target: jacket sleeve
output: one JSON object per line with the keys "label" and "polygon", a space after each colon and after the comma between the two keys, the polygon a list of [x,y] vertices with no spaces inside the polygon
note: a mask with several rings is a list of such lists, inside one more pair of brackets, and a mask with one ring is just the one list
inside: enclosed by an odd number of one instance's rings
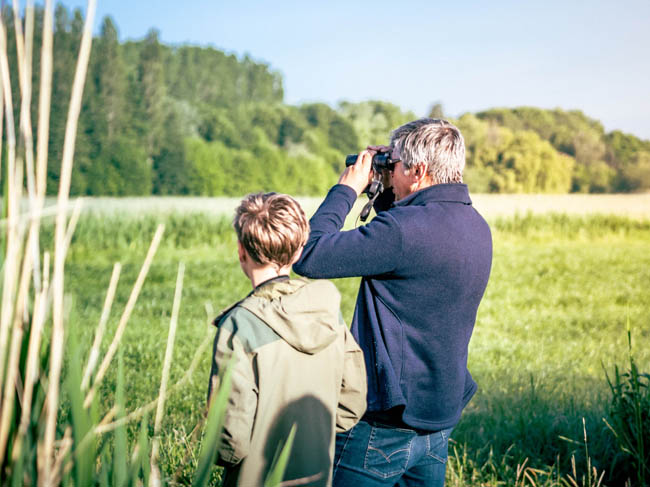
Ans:
{"label": "jacket sleeve", "polygon": [[212,368],[210,380],[209,394],[218,387],[219,371],[228,365],[230,361],[234,357],[231,379],[231,390],[225,415],[222,436],[218,452],[220,465],[236,465],[248,455],[254,419],[257,408],[258,396],[258,389],[256,384],[251,355],[246,349],[246,344],[241,341],[237,333],[237,320],[231,315],[223,320],[219,325],[217,334],[214,342]]}
{"label": "jacket sleeve", "polygon": [[345,345],[344,364],[343,374],[338,406],[336,414],[336,432],[342,432],[351,429],[361,418],[366,410],[367,383],[365,365],[363,354],[359,346],[345,324],[343,324]]}
{"label": "jacket sleeve", "polygon": [[331,189],[326,198],[310,221],[310,235],[300,259],[293,268],[297,274],[312,278],[336,278],[358,276],[369,276],[387,273],[396,269],[402,246],[402,237],[399,225],[390,212],[384,211],[379,214],[369,223],[349,231],[340,231],[350,210],[356,199],[356,193],[350,188],[344,185],[336,185]]}

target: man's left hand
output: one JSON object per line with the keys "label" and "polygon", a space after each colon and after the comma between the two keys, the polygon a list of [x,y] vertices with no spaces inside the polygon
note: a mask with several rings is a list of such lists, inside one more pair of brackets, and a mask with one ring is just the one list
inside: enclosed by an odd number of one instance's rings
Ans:
{"label": "man's left hand", "polygon": [[365,150],[358,154],[357,162],[353,165],[346,168],[339,179],[338,183],[351,187],[357,194],[358,197],[364,190],[372,181],[372,176],[373,172],[372,167],[372,158],[377,151],[372,150]]}

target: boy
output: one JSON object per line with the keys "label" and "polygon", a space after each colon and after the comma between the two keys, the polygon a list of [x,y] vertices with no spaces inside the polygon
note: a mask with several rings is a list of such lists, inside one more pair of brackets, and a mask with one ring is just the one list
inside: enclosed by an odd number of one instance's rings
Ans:
{"label": "boy", "polygon": [[290,196],[274,193],[248,195],[236,210],[233,226],[237,234],[239,262],[254,288],[248,296],[223,312],[214,322],[218,329],[214,343],[210,391],[217,386],[219,370],[235,356],[232,374],[232,386],[219,453],[220,463],[226,466],[224,486],[262,486],[276,452],[285,441],[293,424],[298,427],[284,479],[295,481],[292,485],[331,485],[335,433],[347,430],[356,424],[366,409],[366,384],[363,354],[342,320],[339,308],[340,295],[330,281],[309,281],[289,278],[290,267],[298,260],[309,233],[309,224],[299,204]]}

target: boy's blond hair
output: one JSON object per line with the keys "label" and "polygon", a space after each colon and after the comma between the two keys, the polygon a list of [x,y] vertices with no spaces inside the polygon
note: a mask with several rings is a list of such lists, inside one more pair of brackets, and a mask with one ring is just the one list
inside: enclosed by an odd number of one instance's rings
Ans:
{"label": "boy's blond hair", "polygon": [[246,196],[236,210],[233,225],[239,241],[254,261],[262,265],[269,264],[282,267],[292,264],[294,258],[306,243],[309,232],[309,224],[302,209],[296,200],[286,194],[268,193],[257,193]]}

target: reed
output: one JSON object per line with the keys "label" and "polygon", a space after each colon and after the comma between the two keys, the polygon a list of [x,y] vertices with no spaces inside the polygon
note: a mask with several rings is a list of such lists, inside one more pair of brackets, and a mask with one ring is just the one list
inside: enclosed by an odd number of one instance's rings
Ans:
{"label": "reed", "polygon": [[155,416],[154,429],[154,438],[152,443],[151,464],[151,486],[158,487],[161,485],[160,471],[158,467],[161,427],[163,418],[166,393],[173,351],[174,342],[178,320],[185,267],[182,262],[179,267],[169,332],[159,393],[159,398]]}
{"label": "reed", "polygon": [[[158,467],[161,436],[166,399],[188,383],[209,343],[208,335],[197,349],[190,366],[176,383],[169,385],[174,344],[179,316],[185,265],[180,264],[174,296],[167,346],[158,395],[149,402],[130,411],[126,407],[124,363],[120,343],[163,237],[164,225],[157,225],[149,248],[111,341],[102,357],[102,345],[118,288],[121,264],[115,263],[92,345],[87,352],[77,341],[77,335],[68,329],[66,302],[66,260],[82,211],[82,200],[77,198],[71,208],[69,195],[77,126],[92,41],[95,1],[89,0],[71,94],[61,164],[59,189],[55,207],[45,208],[45,199],[53,55],[52,42],[53,9],[51,0],[45,1],[41,55],[41,82],[38,106],[38,135],[35,155],[31,116],[34,21],[34,2],[28,1],[22,19],[20,1],[13,0],[13,4],[20,100],[19,140],[16,134],[5,21],[0,19],[0,161],[6,161],[4,199],[6,203],[1,219],[3,253],[0,322],[0,485],[166,485],[168,481]],[[218,440],[229,389],[225,387],[218,392],[218,408],[209,414],[210,434]],[[215,448],[203,445],[201,468],[196,485],[206,485],[214,466]],[[102,382],[118,355],[114,403],[109,405],[101,395]],[[130,449],[127,427],[141,419],[139,437]],[[154,438],[150,443],[148,415],[155,407]],[[54,216],[53,232],[42,230],[48,214]],[[19,205],[24,192],[27,196],[29,210],[21,215]]]}

